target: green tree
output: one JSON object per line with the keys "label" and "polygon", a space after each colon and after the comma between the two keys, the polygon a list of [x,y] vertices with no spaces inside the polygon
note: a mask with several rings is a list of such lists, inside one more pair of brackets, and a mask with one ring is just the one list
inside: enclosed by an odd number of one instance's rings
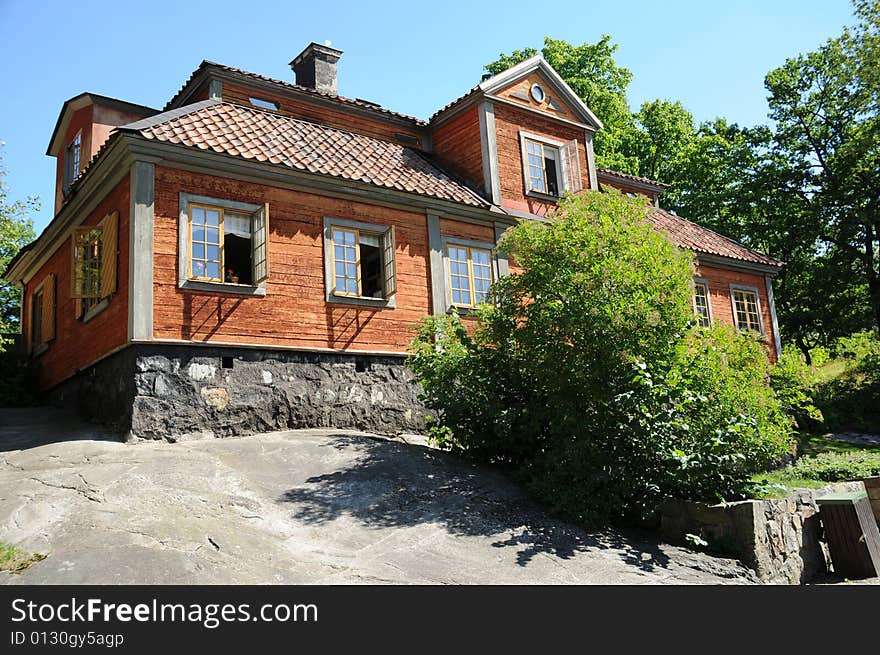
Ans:
{"label": "green tree", "polygon": [[781,302],[781,321],[799,340],[823,342],[868,325],[880,332],[880,110],[880,1],[855,2],[857,25],[813,51],[790,59],[765,77],[774,128],[765,166],[756,181],[766,197],[788,196],[787,211],[778,215],[769,237],[777,241],[778,250],[789,249],[794,255],[794,266],[787,272],[786,299]]}
{"label": "green tree", "polygon": [[[24,200],[10,201],[5,183],[6,170],[0,164],[0,271],[4,270],[10,261],[21,248],[35,238],[31,214],[39,210],[39,202],[36,198],[30,197]],[[0,334],[18,332],[20,328],[19,323],[20,293],[17,287],[5,281],[0,280]]]}
{"label": "green tree", "polygon": [[476,458],[512,466],[543,499],[577,520],[606,520],[668,494],[698,499],[736,496],[746,490],[749,471],[772,462],[786,442],[789,427],[767,382],[767,354],[755,340],[721,328],[709,331],[694,328],[691,304],[693,256],[651,228],[645,218],[650,209],[643,199],[631,199],[619,193],[588,192],[564,199],[550,224],[523,222],[507,232],[500,246],[521,266],[521,272],[499,279],[491,288],[493,302],[476,310],[476,329],[469,333],[456,317],[427,318],[412,346],[411,365],[423,387],[425,403],[438,415],[440,443]]}
{"label": "green tree", "polygon": [[636,127],[633,137],[624,149],[638,161],[638,175],[673,185],[678,177],[678,170],[681,164],[682,155],[695,139],[697,134],[692,115],[679,101],[659,100],[645,102],[634,116]]}

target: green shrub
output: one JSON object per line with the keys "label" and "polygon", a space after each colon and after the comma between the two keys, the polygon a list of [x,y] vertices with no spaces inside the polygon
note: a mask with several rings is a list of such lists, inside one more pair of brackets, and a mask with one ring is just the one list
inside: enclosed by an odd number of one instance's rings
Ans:
{"label": "green shrub", "polygon": [[829,452],[801,458],[793,467],[786,469],[786,474],[792,477],[830,482],[858,480],[864,478],[880,475],[880,454],[868,452]]}
{"label": "green shrub", "polygon": [[501,279],[492,288],[493,303],[477,308],[470,334],[457,315],[425,319],[412,345],[410,363],[424,390],[424,401],[437,415],[435,434],[443,446],[481,460],[510,466],[542,499],[574,519],[598,522],[636,510],[667,494],[697,499],[735,498],[747,490],[750,474],[776,461],[788,446],[789,424],[769,384],[769,363],[756,340],[721,328],[702,330],[694,327],[691,305],[693,257],[647,226],[645,204],[614,193],[586,193],[563,201],[551,224],[523,223],[508,231],[500,246],[521,266],[521,272]]}

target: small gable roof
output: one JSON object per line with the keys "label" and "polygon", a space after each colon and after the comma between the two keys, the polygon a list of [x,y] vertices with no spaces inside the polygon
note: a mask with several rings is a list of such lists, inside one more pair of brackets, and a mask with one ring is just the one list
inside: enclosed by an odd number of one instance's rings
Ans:
{"label": "small gable roof", "polygon": [[549,82],[554,89],[572,109],[579,119],[596,130],[600,129],[604,126],[601,121],[541,55],[536,55],[506,70],[483,81],[478,85],[479,89],[488,95],[492,95],[509,86],[516,81],[536,71],[541,73]]}
{"label": "small gable roof", "polygon": [[66,100],[61,108],[48,145],[46,154],[50,156],[56,155],[61,147],[60,140],[66,131],[71,115],[76,111],[91,104],[96,104],[116,108],[145,116],[149,116],[159,113],[157,109],[89,92],[84,92]]}

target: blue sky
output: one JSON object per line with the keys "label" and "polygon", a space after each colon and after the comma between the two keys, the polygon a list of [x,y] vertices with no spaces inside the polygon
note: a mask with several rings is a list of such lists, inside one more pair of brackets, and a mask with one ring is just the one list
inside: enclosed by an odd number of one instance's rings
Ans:
{"label": "blue sky", "polygon": [[204,58],[293,82],[288,63],[308,42],[329,40],[345,53],[340,61],[339,90],[341,95],[370,99],[394,110],[424,118],[474,85],[481,78],[482,66],[502,53],[528,46],[540,48],[544,35],[579,43],[596,41],[606,32],[620,45],[617,60],[635,73],[628,97],[632,107],[657,97],[679,100],[700,120],[722,116],[744,125],[767,121],[763,75],[789,57],[814,48],[852,22],[849,0],[783,0],[610,2],[603,0],[508,1],[380,2],[223,1],[134,2],[0,0],[0,35],[5,103],[0,104],[0,137],[6,144],[3,155],[11,198],[40,195],[44,206],[34,221],[39,232],[53,216],[54,161],[44,154],[62,102],[80,92],[89,91],[161,108]]}

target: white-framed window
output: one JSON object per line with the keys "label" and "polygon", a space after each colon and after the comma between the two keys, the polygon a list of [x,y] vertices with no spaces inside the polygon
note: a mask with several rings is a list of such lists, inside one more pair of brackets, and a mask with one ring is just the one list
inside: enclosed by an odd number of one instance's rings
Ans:
{"label": "white-framed window", "polygon": [[564,142],[525,132],[520,132],[525,188],[527,194],[541,197],[558,198],[566,192],[576,192],[582,190],[582,184],[578,148],[576,139]]}
{"label": "white-framed window", "polygon": [[71,286],[71,296],[75,301],[75,317],[88,321],[107,306],[109,297],[116,291],[117,283],[118,237],[118,212],[112,212],[95,225],[75,228],[73,232]]}
{"label": "white-framed window", "polygon": [[269,204],[260,205],[181,193],[179,227],[179,287],[186,289],[256,295],[265,295],[265,283],[269,275],[268,243],[269,235]]}
{"label": "white-framed window", "polygon": [[761,315],[760,300],[757,288],[731,284],[730,289],[732,308],[737,329],[763,335],[764,331]]}
{"label": "white-framed window", "polygon": [[65,195],[69,192],[69,187],[79,174],[81,163],[82,131],[79,131],[71,142],[65,149],[63,167],[63,191]]}
{"label": "white-framed window", "polygon": [[712,315],[711,304],[708,281],[702,278],[694,278],[694,287],[693,306],[698,325],[701,327],[709,327],[712,322]]}
{"label": "white-framed window", "polygon": [[324,224],[326,301],[393,307],[398,284],[397,275],[395,232],[394,226],[386,226],[332,217],[325,217]]}
{"label": "white-framed window", "polygon": [[444,239],[446,269],[447,302],[449,307],[472,308],[487,300],[489,288],[498,275],[497,266],[492,250],[492,244],[452,239]]}

